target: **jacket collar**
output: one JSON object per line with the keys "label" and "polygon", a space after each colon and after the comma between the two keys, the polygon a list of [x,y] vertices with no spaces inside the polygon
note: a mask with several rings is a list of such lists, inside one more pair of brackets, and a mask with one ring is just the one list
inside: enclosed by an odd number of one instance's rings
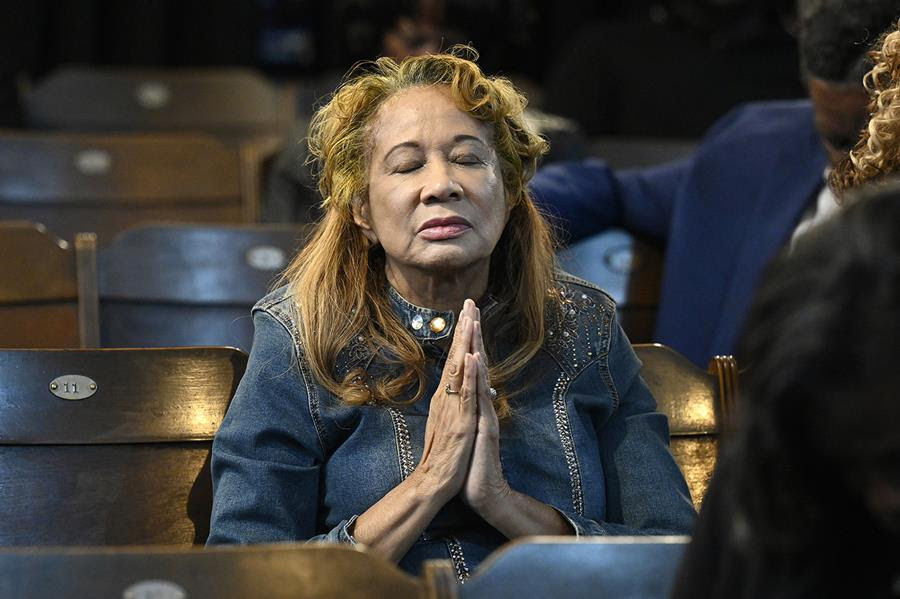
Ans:
{"label": "jacket collar", "polygon": [[[456,320],[456,314],[452,311],[438,311],[416,305],[402,297],[392,286],[388,286],[388,294],[395,312],[398,317],[415,337],[421,341],[434,341],[444,339],[451,336]],[[492,311],[500,304],[489,292],[476,302],[481,311],[482,319],[487,318]]]}

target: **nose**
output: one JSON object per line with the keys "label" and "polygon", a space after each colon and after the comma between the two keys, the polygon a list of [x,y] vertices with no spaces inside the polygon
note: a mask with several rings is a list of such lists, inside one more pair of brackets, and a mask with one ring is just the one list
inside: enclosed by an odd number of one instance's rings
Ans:
{"label": "nose", "polygon": [[453,201],[461,199],[463,195],[463,190],[460,184],[456,182],[452,176],[450,165],[442,161],[440,162],[433,162],[426,166],[425,180],[421,191],[420,200],[424,203]]}

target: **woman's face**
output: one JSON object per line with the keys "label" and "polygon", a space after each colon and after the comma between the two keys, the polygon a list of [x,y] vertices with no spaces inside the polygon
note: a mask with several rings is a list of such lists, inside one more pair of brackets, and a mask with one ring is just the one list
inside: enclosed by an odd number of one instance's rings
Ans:
{"label": "woman's face", "polygon": [[450,272],[473,268],[485,268],[506,224],[507,211],[500,167],[489,127],[455,107],[446,89],[433,86],[404,90],[386,101],[378,111],[372,127],[373,145],[369,168],[368,198],[355,211],[356,221],[370,240],[381,244],[386,255],[388,269],[423,273]]}

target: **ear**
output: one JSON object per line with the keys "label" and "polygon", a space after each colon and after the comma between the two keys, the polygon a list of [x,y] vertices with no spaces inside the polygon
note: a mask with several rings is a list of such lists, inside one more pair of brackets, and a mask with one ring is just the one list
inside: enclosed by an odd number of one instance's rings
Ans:
{"label": "ear", "polygon": [[355,199],[352,203],[352,211],[354,222],[361,230],[363,234],[373,245],[378,243],[378,238],[371,226],[369,215],[369,205],[367,200],[361,199]]}

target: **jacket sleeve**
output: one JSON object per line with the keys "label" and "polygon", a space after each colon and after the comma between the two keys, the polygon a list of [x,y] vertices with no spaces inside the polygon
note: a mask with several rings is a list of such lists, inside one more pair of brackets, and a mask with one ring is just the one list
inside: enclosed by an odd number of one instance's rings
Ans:
{"label": "jacket sleeve", "polygon": [[564,241],[571,243],[613,227],[623,228],[631,233],[646,235],[663,240],[667,239],[677,198],[683,191],[682,187],[702,155],[729,155],[729,145],[723,148],[722,142],[729,139],[732,145],[747,128],[747,121],[759,122],[759,117],[751,105],[743,105],[735,108],[716,122],[706,133],[703,140],[691,156],[681,160],[649,168],[614,171],[603,161],[597,159],[549,164],[537,172],[530,185],[533,196],[542,209],[557,223],[567,237]]}
{"label": "jacket sleeve", "polygon": [[315,536],[319,519],[319,481],[324,455],[324,449],[311,412],[307,383],[300,369],[290,334],[277,320],[263,310],[254,313],[255,336],[248,366],[221,426],[214,439],[212,452],[213,504],[209,544],[240,543],[244,544],[313,539],[346,542],[354,542],[348,531],[353,519],[346,520],[326,534]]}
{"label": "jacket sleeve", "polygon": [[567,242],[571,243],[613,227],[624,228],[630,232],[662,239],[667,238],[674,204],[682,180],[690,167],[691,158],[651,168],[615,172],[604,162],[595,158],[583,161],[554,163],[540,169],[531,182],[530,188],[538,204],[561,228]]}
{"label": "jacket sleeve", "polygon": [[606,499],[606,517],[602,523],[571,513],[563,512],[579,535],[681,535],[691,533],[695,514],[689,491],[683,476],[668,447],[669,432],[667,417],[656,411],[656,402],[639,374],[641,364],[617,322],[612,320],[612,338],[607,361],[613,394],[618,396],[618,407],[604,423],[595,422],[599,439],[600,457],[605,477]]}

